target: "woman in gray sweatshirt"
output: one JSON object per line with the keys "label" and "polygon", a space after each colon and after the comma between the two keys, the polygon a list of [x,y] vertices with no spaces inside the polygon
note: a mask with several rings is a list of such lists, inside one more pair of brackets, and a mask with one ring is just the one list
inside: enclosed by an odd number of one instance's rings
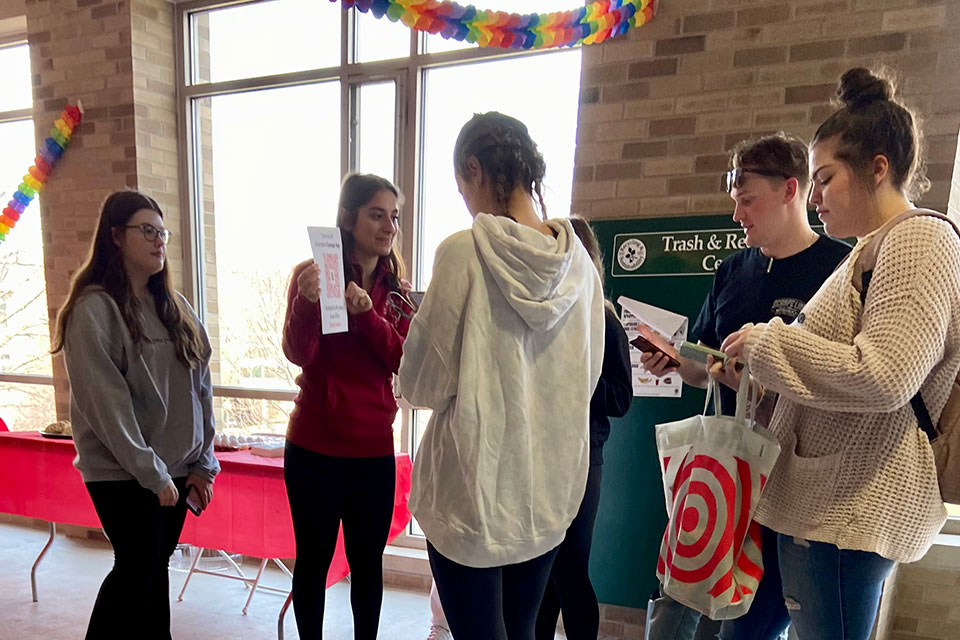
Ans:
{"label": "woman in gray sweatshirt", "polygon": [[75,276],[66,301],[58,316],[53,353],[63,351],[71,389],[70,415],[78,455],[76,461],[105,532],[114,547],[114,565],[101,586],[87,630],[86,638],[129,637],[170,638],[168,563],[183,526],[188,500],[202,510],[212,499],[212,483],[220,467],[213,453],[214,430],[209,362],[211,350],[204,328],[184,298],[174,290],[166,261],[166,245],[171,233],[164,228],[162,211],[153,199],[135,191],[119,191],[106,198],[88,258]]}

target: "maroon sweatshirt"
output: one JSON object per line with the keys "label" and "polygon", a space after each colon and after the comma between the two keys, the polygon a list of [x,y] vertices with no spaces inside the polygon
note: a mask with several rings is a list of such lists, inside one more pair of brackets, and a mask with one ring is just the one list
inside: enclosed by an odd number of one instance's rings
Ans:
{"label": "maroon sweatshirt", "polygon": [[[297,279],[311,261],[306,261],[295,268],[289,288],[282,347],[287,358],[303,369],[296,381],[300,388],[290,420],[286,437],[291,443],[314,452],[337,457],[375,457],[391,455],[394,451],[392,426],[398,409],[392,386],[392,375],[399,367],[404,339],[409,328],[409,319],[398,313],[395,306],[388,303],[387,266],[383,260],[378,266],[370,296],[374,306],[369,312],[349,316],[348,333],[322,335],[319,303],[313,303],[299,294]],[[354,265],[355,273],[362,274],[359,265]],[[396,303],[397,296],[388,296]]]}

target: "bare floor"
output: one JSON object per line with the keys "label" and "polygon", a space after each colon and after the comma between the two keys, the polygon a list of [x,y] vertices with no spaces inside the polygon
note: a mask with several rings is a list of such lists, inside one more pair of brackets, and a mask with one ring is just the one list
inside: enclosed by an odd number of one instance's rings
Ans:
{"label": "bare floor", "polygon": [[[0,522],[0,640],[38,639],[67,640],[83,638],[88,617],[101,581],[112,565],[112,553],[107,543],[69,538],[59,534],[38,569],[39,603],[32,603],[29,577],[31,565],[47,539],[47,531]],[[201,639],[269,639],[277,637],[277,619],[285,595],[257,591],[246,616],[241,613],[249,592],[242,582],[204,575],[194,575],[182,602],[175,601],[186,577],[186,573],[171,571],[172,635],[176,640]],[[420,640],[426,637],[430,620],[428,600],[426,594],[389,588],[385,590],[379,637],[385,640]],[[342,582],[328,589],[324,639],[329,640],[352,640],[352,618],[349,605],[349,584]],[[266,570],[263,583],[289,589],[289,579],[276,568]],[[298,639],[292,608],[287,614],[284,629],[286,640]],[[256,573],[257,560],[248,560],[242,568],[248,575]]]}

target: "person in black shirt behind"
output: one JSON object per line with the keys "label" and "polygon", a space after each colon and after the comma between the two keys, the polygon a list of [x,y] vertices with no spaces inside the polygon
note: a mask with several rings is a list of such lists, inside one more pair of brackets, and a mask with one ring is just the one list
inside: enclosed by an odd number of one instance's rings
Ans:
{"label": "person in black shirt behind", "polygon": [[[726,175],[727,190],[735,203],[733,218],[744,230],[748,248],[725,259],[718,268],[711,290],[692,329],[699,343],[718,350],[726,337],[748,323],[762,323],[778,316],[786,322],[803,321],[802,309],[851,249],[847,244],[818,234],[810,227],[806,208],[809,180],[808,147],[798,139],[779,133],[754,140],[740,142],[731,152],[731,169]],[[648,611],[648,640],[689,640],[696,637],[700,614],[668,598],[654,600],[654,611]],[[727,367],[728,371],[714,369],[712,373],[726,385],[720,385],[722,413],[733,415],[736,403],[736,374]],[[711,374],[706,365],[681,357],[680,376],[688,385],[705,388]],[[643,353],[641,359],[646,370],[658,376],[673,372],[661,354]],[[713,637],[720,625],[704,619],[699,637]],[[768,563],[765,552],[765,571],[778,572],[775,552]]]}
{"label": "person in black shirt behind", "polygon": [[[570,526],[556,556],[547,587],[537,618],[536,640],[554,639],[559,615],[562,611],[565,633],[568,640],[596,640],[599,629],[599,612],[598,601],[588,574],[588,568],[593,531],[599,503],[603,460],[602,449],[610,433],[609,417],[623,417],[630,408],[633,396],[628,339],[612,304],[607,301],[605,311],[605,330],[602,372],[590,404],[590,464],[585,493],[577,514]],[[571,217],[571,224],[596,266],[603,281],[603,270],[598,241],[588,222],[581,218]]]}

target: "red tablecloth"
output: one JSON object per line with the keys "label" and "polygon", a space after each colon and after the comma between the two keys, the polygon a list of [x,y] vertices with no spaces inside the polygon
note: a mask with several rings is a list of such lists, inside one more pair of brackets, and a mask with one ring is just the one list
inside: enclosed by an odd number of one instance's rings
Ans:
{"label": "red tablecloth", "polygon": [[[217,452],[222,469],[215,483],[214,500],[198,519],[189,513],[180,542],[262,558],[292,558],[296,554],[291,518],[283,478],[283,458],[263,458],[243,452]],[[8,513],[53,522],[99,528],[100,523],[79,473],[72,464],[76,454],[72,441],[45,438],[36,433],[0,432],[0,513]],[[389,539],[393,540],[407,526],[411,517],[407,507],[410,490],[411,462],[408,454],[396,454],[397,475],[394,512]],[[342,579],[349,571],[344,552],[341,532],[327,582],[328,586]]]}

